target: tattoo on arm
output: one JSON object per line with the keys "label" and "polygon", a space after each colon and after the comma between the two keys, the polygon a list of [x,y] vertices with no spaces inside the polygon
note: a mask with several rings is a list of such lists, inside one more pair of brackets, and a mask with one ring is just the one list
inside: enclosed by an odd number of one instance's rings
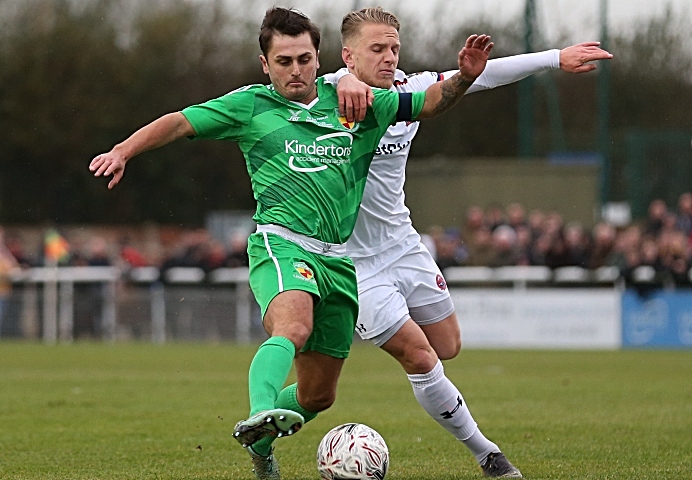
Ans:
{"label": "tattoo on arm", "polygon": [[441,98],[435,106],[434,109],[434,115],[440,114],[450,109],[457,101],[461,99],[464,94],[472,84],[474,82],[463,79],[458,73],[446,81],[442,82],[441,87]]}

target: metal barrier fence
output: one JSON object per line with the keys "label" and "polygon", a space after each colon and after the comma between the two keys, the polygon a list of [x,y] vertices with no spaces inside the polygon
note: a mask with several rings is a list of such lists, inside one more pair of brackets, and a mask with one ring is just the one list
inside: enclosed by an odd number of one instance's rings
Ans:
{"label": "metal barrier fence", "polygon": [[[161,272],[152,266],[123,271],[113,267],[28,268],[13,278],[13,289],[9,296],[0,300],[0,338],[42,339],[46,343],[71,342],[76,338],[101,339],[105,341],[128,340],[162,343],[169,341],[231,341],[246,343],[267,337],[261,325],[260,311],[248,287],[248,268],[220,269],[207,273],[197,268],[172,268]],[[520,267],[451,267],[445,270],[445,278],[450,287],[508,289],[519,291],[538,288],[613,288],[624,292],[625,284],[617,268],[610,267],[594,270],[573,267],[551,270],[546,267]],[[644,268],[634,276],[644,285],[658,282],[653,272]]]}
{"label": "metal barrier fence", "polygon": [[248,285],[248,268],[219,269],[208,274],[198,268],[172,268],[162,273],[156,268],[139,268],[124,272],[112,267],[29,268],[12,278],[13,288],[11,294],[2,300],[0,327],[0,337],[41,339],[46,343],[71,342],[76,338],[97,338],[105,341],[126,340],[137,340],[161,343],[172,340],[189,341],[232,341],[246,343],[266,335],[262,329],[259,308],[255,302]]}

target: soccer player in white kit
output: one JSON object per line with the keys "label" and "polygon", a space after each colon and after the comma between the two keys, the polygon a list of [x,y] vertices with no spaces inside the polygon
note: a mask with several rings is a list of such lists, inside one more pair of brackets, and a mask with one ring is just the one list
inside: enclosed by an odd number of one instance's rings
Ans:
{"label": "soccer player in white kit", "polygon": [[[486,476],[522,478],[521,472],[509,462],[496,444],[484,437],[473,418],[460,391],[445,375],[441,360],[453,359],[461,349],[460,328],[444,277],[413,226],[404,199],[405,167],[412,141],[418,129],[418,122],[400,122],[390,127],[380,143],[370,169],[354,232],[346,245],[348,254],[354,261],[358,280],[359,314],[356,329],[361,338],[368,339],[397,359],[407,374],[416,398],[426,412],[466,446],[476,458]],[[370,86],[406,92],[422,91],[457,72],[425,72],[409,75],[397,69],[400,45],[398,39],[386,34],[394,26],[398,32],[399,24],[395,16],[377,7],[348,13],[342,21],[342,56],[348,68],[326,77],[338,85],[342,106],[350,119],[363,114],[369,99],[368,90],[360,81]],[[610,54],[599,48],[596,41],[562,49],[490,60],[484,72],[466,92],[471,93],[515,82],[535,73],[558,68],[575,73],[594,70],[595,66],[586,62],[611,58]],[[362,93],[359,102],[354,93],[360,89]]]}

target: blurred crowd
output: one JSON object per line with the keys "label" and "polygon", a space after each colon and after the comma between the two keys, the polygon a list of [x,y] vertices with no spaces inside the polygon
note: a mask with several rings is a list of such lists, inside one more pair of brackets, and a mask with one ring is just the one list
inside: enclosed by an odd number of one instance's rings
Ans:
{"label": "blurred crowd", "polygon": [[640,266],[650,266],[661,276],[678,285],[691,285],[689,274],[692,261],[692,193],[681,194],[676,208],[670,209],[663,200],[657,199],[650,203],[647,216],[643,221],[619,227],[605,222],[598,223],[589,230],[577,222],[565,223],[560,213],[535,210],[527,212],[521,204],[511,204],[505,209],[495,205],[485,209],[474,205],[467,210],[463,226],[459,228],[433,227],[422,237],[442,270],[451,266],[486,266],[495,267],[519,265],[535,265],[553,268],[572,266],[595,269],[605,266],[617,267],[625,279],[630,279],[633,271]]}
{"label": "blurred crowd", "polygon": [[[491,266],[535,265],[551,267],[578,266],[588,269],[610,266],[617,267],[626,279],[636,267],[647,265],[679,285],[690,285],[689,271],[692,261],[692,193],[681,194],[676,206],[669,208],[663,200],[653,200],[649,206],[647,217],[641,221],[618,227],[602,221],[589,229],[577,222],[565,222],[559,213],[539,210],[526,211],[522,205],[515,203],[503,208],[497,204],[486,209],[473,205],[467,210],[463,224],[459,227],[432,227],[421,236],[442,269],[452,266]],[[222,267],[247,267],[247,232],[235,232],[224,241],[217,240],[205,229],[181,230],[172,240],[158,244],[153,248],[146,248],[125,236],[110,239],[97,235],[90,235],[86,241],[73,241],[65,234],[66,254],[58,264],[74,266],[118,266],[125,269],[135,267],[154,266],[165,270],[172,267],[198,267],[207,272]],[[0,228],[0,261],[9,268],[40,266],[45,264],[45,248],[34,249],[33,257],[19,235],[4,235]]]}

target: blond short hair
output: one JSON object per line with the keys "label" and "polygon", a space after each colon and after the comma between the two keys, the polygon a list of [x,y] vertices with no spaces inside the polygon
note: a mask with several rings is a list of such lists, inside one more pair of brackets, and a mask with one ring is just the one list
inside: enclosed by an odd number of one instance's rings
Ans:
{"label": "blond short hair", "polygon": [[341,24],[342,44],[345,44],[358,34],[362,25],[368,23],[384,24],[394,27],[398,32],[400,28],[400,23],[395,15],[384,10],[380,7],[372,7],[350,12],[344,16]]}

